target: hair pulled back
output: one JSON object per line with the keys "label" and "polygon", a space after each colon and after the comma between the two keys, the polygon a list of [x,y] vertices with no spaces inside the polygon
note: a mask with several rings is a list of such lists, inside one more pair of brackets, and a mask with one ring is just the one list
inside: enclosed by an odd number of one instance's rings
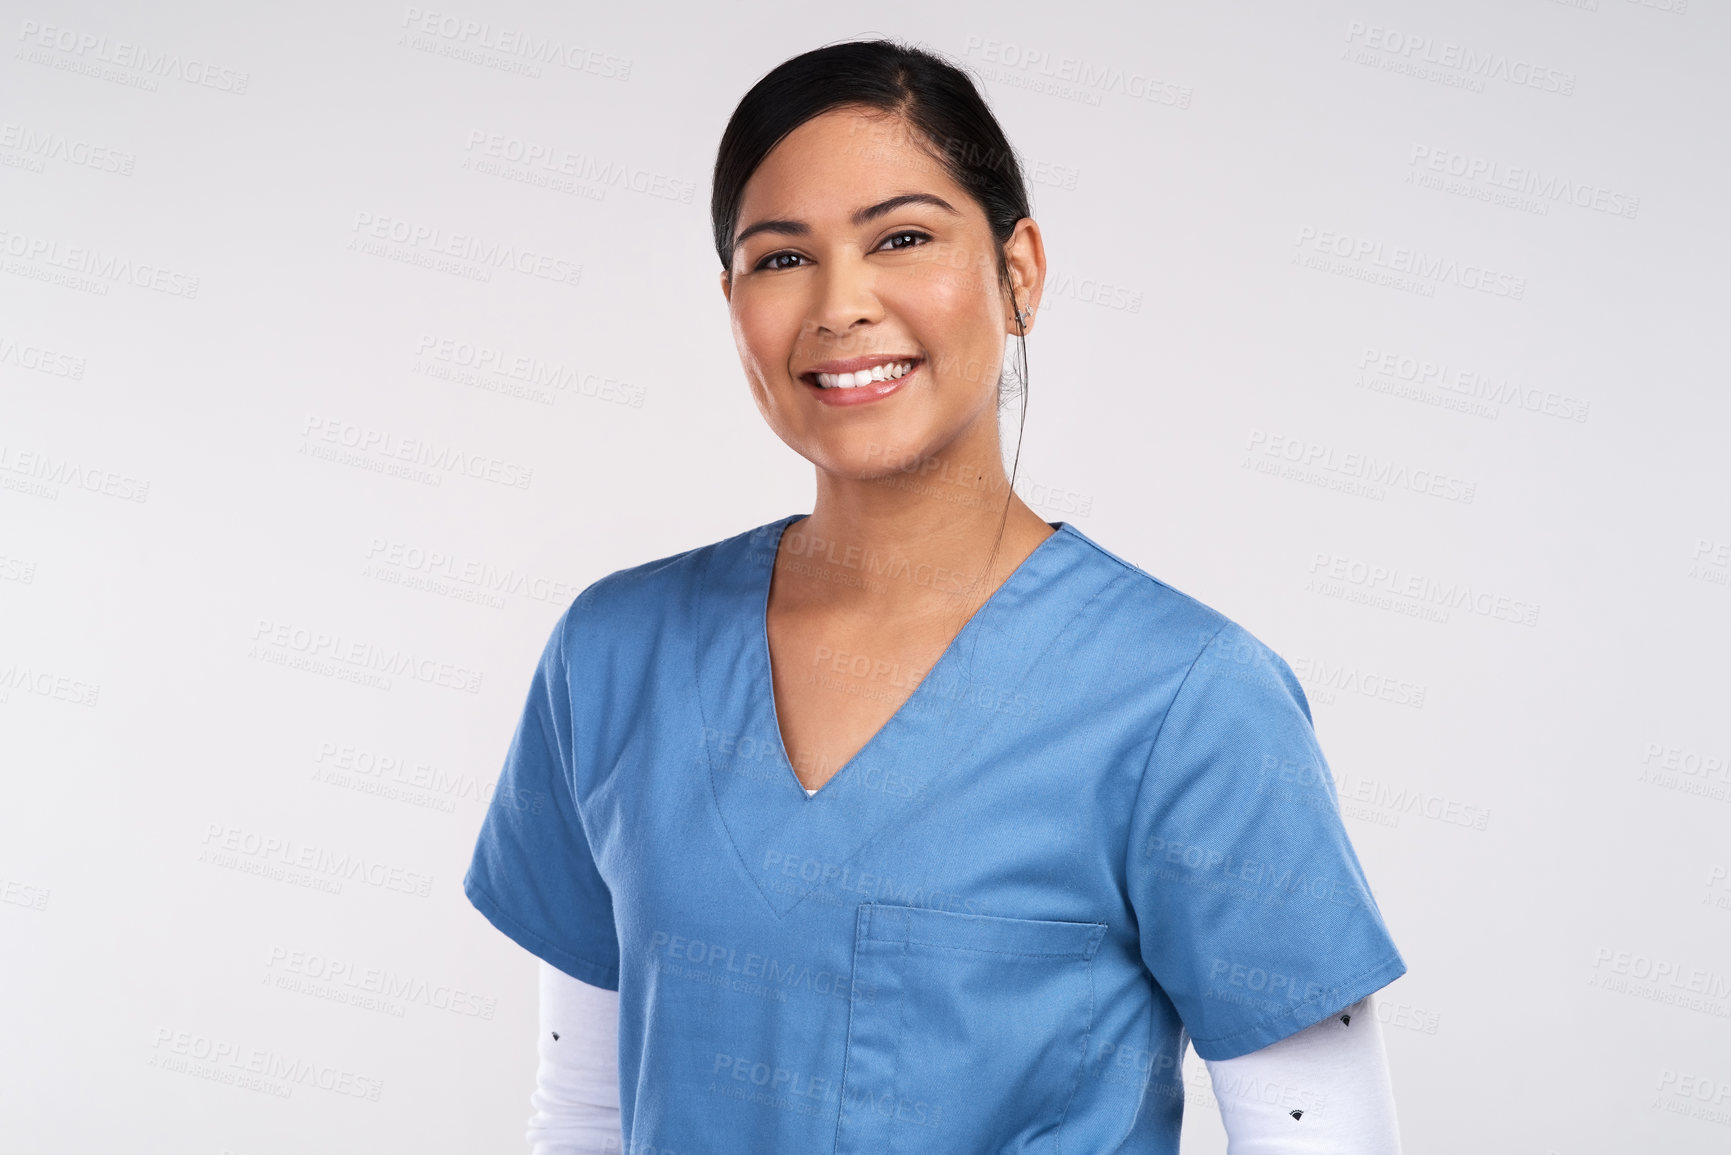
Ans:
{"label": "hair pulled back", "polygon": [[[713,174],[711,212],[715,245],[723,270],[731,269],[740,208],[746,183],[775,145],[810,119],[844,106],[872,109],[899,119],[912,129],[912,139],[932,153],[950,177],[980,204],[996,242],[997,278],[1007,293],[1013,291],[1003,248],[1019,220],[1033,215],[1021,164],[969,73],[934,53],[891,39],[868,39],[827,45],[788,59],[759,79],[738,103],[722,135]],[[1026,414],[1027,364],[1025,333],[1018,333],[1018,382],[1022,416],[1018,429],[1016,463]],[[1019,311],[1023,303],[1012,296],[1012,307]]]}

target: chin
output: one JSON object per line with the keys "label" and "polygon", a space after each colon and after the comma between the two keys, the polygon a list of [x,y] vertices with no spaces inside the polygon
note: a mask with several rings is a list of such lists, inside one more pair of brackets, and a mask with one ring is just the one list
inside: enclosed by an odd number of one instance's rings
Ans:
{"label": "chin", "polygon": [[879,433],[858,432],[814,447],[819,452],[806,455],[827,472],[854,480],[865,481],[887,479],[917,480],[920,476],[920,463],[932,457],[945,441],[928,430],[900,432],[892,428]]}

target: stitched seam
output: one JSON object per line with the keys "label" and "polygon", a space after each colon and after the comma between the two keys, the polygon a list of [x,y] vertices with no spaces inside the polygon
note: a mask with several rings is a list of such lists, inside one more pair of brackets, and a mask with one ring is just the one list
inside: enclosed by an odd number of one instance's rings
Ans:
{"label": "stitched seam", "polygon": [[[714,813],[729,844],[734,850],[742,871],[763,899],[772,916],[781,921],[784,915],[765,891],[733,833],[719,795],[713,743],[705,740],[703,746]],[[704,555],[702,572],[698,576],[694,627],[699,633],[703,630],[712,609],[708,581],[715,550],[711,550]],[[705,680],[703,676],[704,655],[702,646],[694,642],[692,649],[695,692],[693,696],[705,732],[713,731],[705,707]]]}
{"label": "stitched seam", "polygon": [[1053,1133],[1052,1143],[1054,1155],[1061,1155],[1060,1141],[1063,1128],[1080,1087],[1082,1073],[1089,1049],[1096,1004],[1095,972],[1091,954],[1086,965],[1089,995],[1089,1011],[1087,1025],[1083,1034],[1081,1052],[1077,1059],[1076,1068],[1070,1092]]}
{"label": "stitched seam", "polygon": [[1282,1018],[1288,1017],[1308,1006],[1324,1004],[1339,992],[1401,961],[1401,956],[1397,953],[1386,957],[1374,966],[1334,985],[1326,991],[1280,1012],[1268,1015],[1253,1024],[1230,1035],[1205,1038],[1200,1041],[1209,1044],[1229,1045],[1233,1040],[1256,1033]]}
{"label": "stitched seam", "polygon": [[1079,530],[1074,530],[1074,534],[1081,542],[1126,571],[1128,575],[1138,576],[1187,601],[1211,613],[1221,612],[1200,599],[1179,589],[1132,562],[1120,557],[1088,538]]}
{"label": "stitched seam", "polygon": [[1161,719],[1143,769],[1142,782],[1139,787],[1146,782],[1148,766],[1152,764],[1154,753],[1158,746],[1159,740],[1178,700],[1200,661],[1214,641],[1230,622],[1225,620],[1203,644],[1187,670]]}
{"label": "stitched seam", "polygon": [[[1186,671],[1171,699],[1157,729],[1142,770],[1136,794],[1131,806],[1132,816],[1140,811],[1143,794],[1146,790],[1151,766],[1158,744],[1179,697],[1203,656],[1218,636],[1231,621],[1225,619],[1201,646]],[[1135,1135],[1155,1079],[1151,1069],[1144,1079],[1136,1110],[1124,1134],[1112,1150],[1122,1149]],[[1148,1032],[1145,1048],[1152,1055],[1155,1040],[1153,1033],[1157,1015],[1151,1003],[1148,1012]],[[1128,839],[1125,848],[1124,877],[1128,879],[1132,873],[1132,847]],[[1141,969],[1149,984],[1151,1001],[1158,981],[1144,962]],[[1161,585],[1165,584],[1133,566],[1114,558],[1135,572],[1140,573]],[[1183,1049],[1182,1044],[1179,1049],[1178,1061],[1181,1072]],[[1141,932],[1140,919],[1138,914],[1138,938]],[[1134,900],[1130,899],[1129,906],[1135,911]],[[1179,1085],[1182,1090],[1182,1079],[1180,1075]]]}
{"label": "stitched seam", "polygon": [[[1111,1155],[1117,1155],[1133,1137],[1142,1115],[1142,1109],[1148,1098],[1148,1091],[1154,1080],[1154,1063],[1150,1062],[1150,1070],[1143,1078],[1135,1109],[1123,1133],[1110,1149]],[[1157,1018],[1151,1002],[1146,1019],[1147,1025],[1143,1053],[1154,1056],[1154,1035]],[[1147,984],[1149,999],[1153,999],[1154,985],[1152,977],[1144,967],[1144,976]],[[1179,1054],[1177,1064],[1181,1086],[1183,1047],[1182,1034],[1180,1034]],[[1099,1066],[1104,1067],[1104,1056]]]}
{"label": "stitched seam", "polygon": [[859,963],[860,921],[864,920],[869,934],[871,903],[862,903],[856,909],[856,929],[854,949],[850,961],[850,979],[848,1025],[844,1042],[843,1069],[841,1079],[835,1141],[831,1155],[840,1155],[843,1123],[847,1116],[847,1080],[853,1047],[854,1012],[857,1005],[857,990]]}
{"label": "stitched seam", "polygon": [[899,938],[892,941],[905,945],[918,945],[939,949],[956,950],[1013,957],[1029,957],[1071,959],[1088,959],[1086,947],[1060,952],[1001,950],[990,948],[957,945],[910,938]]}
{"label": "stitched seam", "polygon": [[[898,1033],[891,1073],[892,1086],[899,1089],[902,1057],[905,1052],[904,1042],[906,1037],[908,997],[908,943],[904,940],[901,944],[900,959],[901,963],[898,975],[898,985],[900,993]],[[891,1155],[901,1147],[897,1130],[893,1127],[889,1129]]]}
{"label": "stitched seam", "polygon": [[524,938],[553,953],[559,954],[606,979],[617,983],[619,976],[619,967],[599,963],[569,950],[529,929],[506,911],[493,894],[478,883],[470,881],[468,887],[485,899],[491,908],[490,914],[507,925]]}
{"label": "stitched seam", "polygon": [[[1142,797],[1147,787],[1150,768],[1160,739],[1182,693],[1200,661],[1214,641],[1231,621],[1223,620],[1221,624],[1203,645],[1191,662],[1166,708],[1156,732],[1142,770],[1135,798],[1133,799],[1130,812],[1132,816],[1140,812]],[[1124,877],[1129,878],[1134,873],[1131,859],[1132,845],[1127,837],[1124,861]],[[1134,909],[1133,898],[1129,905]]]}
{"label": "stitched seam", "polygon": [[[577,710],[569,695],[570,669],[567,657],[567,637],[578,607],[587,593],[588,589],[579,593],[558,623],[558,662],[561,680],[566,687],[566,709],[571,719],[570,751],[560,753],[560,771],[562,776],[568,775],[566,784],[585,844],[593,861],[595,841],[591,835],[590,825],[578,800],[576,750],[578,745],[576,731]],[[553,748],[558,749],[557,735],[553,734]],[[543,718],[543,728],[550,728],[549,720]]]}

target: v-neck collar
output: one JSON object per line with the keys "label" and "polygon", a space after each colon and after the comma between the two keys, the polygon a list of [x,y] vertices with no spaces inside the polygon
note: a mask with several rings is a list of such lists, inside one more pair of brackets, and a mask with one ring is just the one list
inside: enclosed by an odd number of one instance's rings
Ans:
{"label": "v-neck collar", "polygon": [[[1059,522],[971,616],[915,689],[859,751],[812,795],[808,795],[790,765],[775,714],[767,626],[768,595],[779,545],[787,526],[809,514],[797,513],[719,543],[708,552],[700,584],[697,647],[697,695],[704,721],[703,750],[719,818],[761,896],[782,917],[901,815],[923,806],[991,722],[1009,723],[1013,718],[975,702],[969,688],[984,684],[994,696],[1014,691],[1085,604],[1116,575],[1113,567],[1084,568],[1093,551],[1068,522]],[[822,865],[790,873],[784,865],[793,859]]]}
{"label": "v-neck collar", "polygon": [[773,543],[768,552],[769,565],[763,568],[762,603],[756,624],[761,635],[761,662],[755,672],[758,692],[768,701],[776,748],[788,770],[787,781],[809,800],[814,800],[867,755],[885,732],[897,724],[903,713],[916,711],[926,704],[914,702],[930,678],[945,670],[953,652],[967,645],[970,629],[999,596],[1062,531],[1063,522],[1053,526],[1055,532],[1042,539],[968,619],[913,691],[857,752],[814,792],[806,796],[786,750],[773,695],[774,671],[768,632],[768,605],[772,586],[774,562],[779,553],[779,545],[789,525],[807,515],[796,514],[778,521]]}

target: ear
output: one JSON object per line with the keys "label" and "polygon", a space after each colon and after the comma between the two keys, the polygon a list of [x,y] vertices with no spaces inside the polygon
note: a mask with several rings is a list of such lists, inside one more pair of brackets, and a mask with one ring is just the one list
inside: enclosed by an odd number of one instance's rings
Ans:
{"label": "ear", "polygon": [[[1038,225],[1032,218],[1022,218],[1005,244],[1005,257],[1014,299],[1006,303],[1006,331],[1011,336],[1032,331],[1043,291],[1046,263],[1043,241]],[[1014,314],[1018,306],[1029,315],[1019,327]]]}
{"label": "ear", "polygon": [[723,269],[720,273],[720,278],[721,288],[725,299],[730,302],[731,298],[731,279],[729,270]]}

